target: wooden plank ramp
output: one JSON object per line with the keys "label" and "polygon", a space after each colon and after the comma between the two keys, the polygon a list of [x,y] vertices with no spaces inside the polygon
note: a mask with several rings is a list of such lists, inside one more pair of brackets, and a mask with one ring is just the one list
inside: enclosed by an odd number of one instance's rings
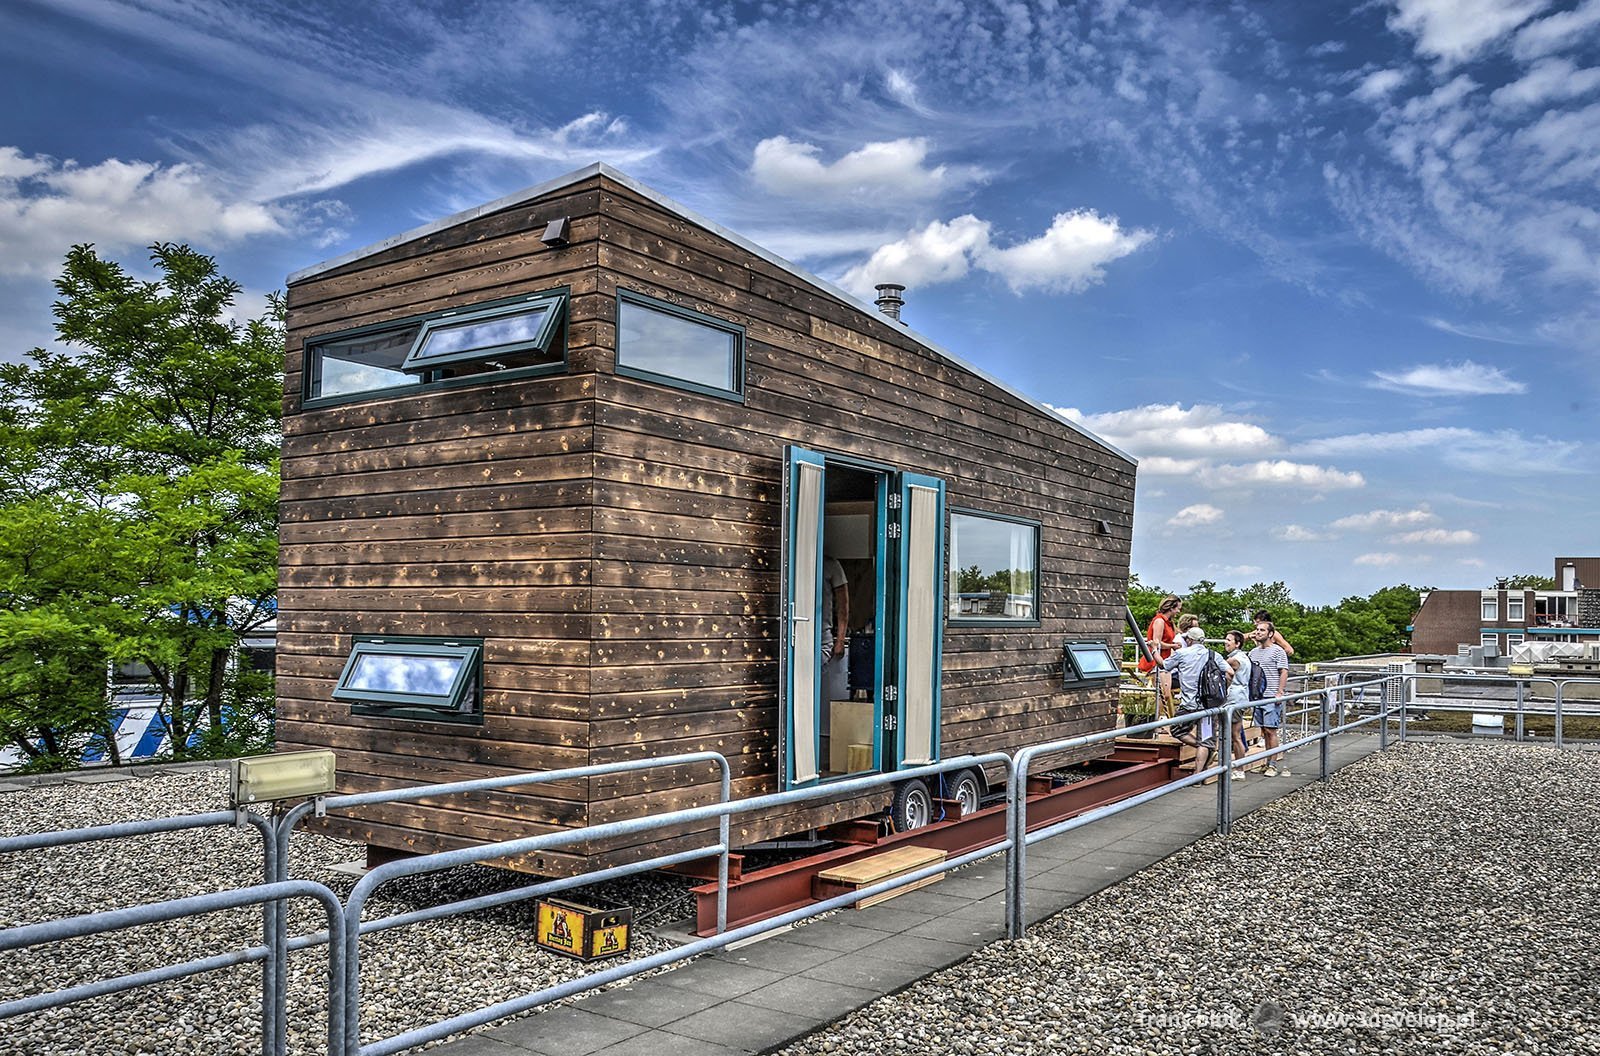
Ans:
{"label": "wooden plank ramp", "polygon": [[[813,897],[822,900],[872,886],[946,860],[947,852],[933,848],[903,846],[818,873],[813,884]],[[864,909],[910,891],[930,885],[944,878],[943,873],[934,874],[900,888],[865,898],[854,905],[856,909]]]}

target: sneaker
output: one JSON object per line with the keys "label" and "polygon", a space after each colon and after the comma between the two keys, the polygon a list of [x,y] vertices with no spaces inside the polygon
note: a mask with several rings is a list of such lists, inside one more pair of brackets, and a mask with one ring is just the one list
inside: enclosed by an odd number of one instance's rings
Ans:
{"label": "sneaker", "polygon": [[1291,771],[1286,768],[1281,768],[1277,770],[1277,776],[1286,777],[1291,776]]}
{"label": "sneaker", "polygon": [[1273,766],[1268,766],[1262,771],[1265,776],[1273,777],[1278,776],[1279,770]]}
{"label": "sneaker", "polygon": [[1245,780],[1245,774],[1239,771],[1233,771],[1230,780],[1237,781],[1241,781]]}

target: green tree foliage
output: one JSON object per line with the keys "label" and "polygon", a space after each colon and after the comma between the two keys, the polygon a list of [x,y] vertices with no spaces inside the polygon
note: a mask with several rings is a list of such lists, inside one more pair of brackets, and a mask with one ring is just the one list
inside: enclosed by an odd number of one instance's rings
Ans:
{"label": "green tree foliage", "polygon": [[[1558,589],[1555,577],[1536,574],[1521,574],[1509,577],[1504,580],[1505,589],[1514,590],[1534,590],[1549,591]],[[1495,589],[1499,584],[1490,584],[1484,589]]]}
{"label": "green tree foliage", "polygon": [[34,349],[26,363],[0,365],[0,589],[0,734],[42,761],[67,756],[70,740],[107,731],[106,662],[144,662],[162,693],[162,716],[178,756],[189,754],[189,738],[204,728],[201,755],[259,745],[271,708],[271,687],[235,672],[230,661],[240,637],[272,617],[276,584],[276,516],[281,403],[282,303],[277,298],[263,317],[239,324],[228,316],[241,287],[218,273],[214,260],[182,245],[156,244],[150,252],[158,279],[141,281],[84,245],[72,248],[57,283],[56,330],[65,352]]}
{"label": "green tree foliage", "polygon": [[[1214,582],[1202,580],[1178,595],[1184,599],[1184,613],[1198,616],[1209,637],[1220,638],[1230,629],[1251,630],[1253,614],[1264,609],[1295,649],[1294,661],[1302,663],[1341,657],[1403,651],[1409,647],[1409,628],[1423,589],[1402,585],[1384,588],[1367,597],[1351,596],[1334,606],[1312,607],[1296,602],[1284,582],[1257,583],[1242,589],[1219,590]],[[1142,585],[1135,574],[1129,582],[1129,603],[1141,628],[1146,627],[1163,597],[1172,592]]]}

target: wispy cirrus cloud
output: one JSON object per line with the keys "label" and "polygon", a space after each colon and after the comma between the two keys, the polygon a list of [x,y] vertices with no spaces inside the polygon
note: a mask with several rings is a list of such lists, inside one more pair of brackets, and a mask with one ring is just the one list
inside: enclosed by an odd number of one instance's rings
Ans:
{"label": "wispy cirrus cloud", "polygon": [[1586,472],[1593,468],[1578,462],[1585,445],[1577,441],[1558,440],[1545,437],[1528,437],[1515,430],[1483,431],[1461,427],[1440,427],[1398,431],[1348,434],[1304,442],[1296,447],[1296,453],[1313,456],[1361,456],[1371,458],[1410,458],[1418,451],[1426,451],[1446,466],[1491,475],[1524,476],[1530,471],[1561,474]]}
{"label": "wispy cirrus cloud", "polygon": [[1476,363],[1470,360],[1457,363],[1423,364],[1395,371],[1384,370],[1374,371],[1371,387],[1408,395],[1450,397],[1492,395],[1517,395],[1527,392],[1527,385],[1508,376],[1500,368]]}
{"label": "wispy cirrus cloud", "polygon": [[1417,530],[1396,535],[1389,538],[1389,542],[1405,545],[1455,546],[1477,544],[1481,537],[1475,532],[1465,529],[1450,530],[1439,528]]}
{"label": "wispy cirrus cloud", "polygon": [[1411,525],[1428,524],[1438,520],[1438,516],[1424,505],[1410,510],[1375,510],[1364,513],[1347,515],[1332,522],[1331,528],[1345,530],[1369,530],[1379,528],[1393,528]]}
{"label": "wispy cirrus cloud", "polygon": [[1392,552],[1368,552],[1357,555],[1352,559],[1352,563],[1358,566],[1381,567],[1389,567],[1399,564],[1405,559],[1399,554]]}

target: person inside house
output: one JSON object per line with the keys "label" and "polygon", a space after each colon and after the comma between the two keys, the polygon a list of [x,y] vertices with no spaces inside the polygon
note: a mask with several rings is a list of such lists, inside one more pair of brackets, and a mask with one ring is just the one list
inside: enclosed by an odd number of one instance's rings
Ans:
{"label": "person inside house", "polygon": [[822,699],[826,701],[849,699],[848,665],[849,605],[848,579],[841,563],[835,557],[824,555],[823,562],[822,633],[820,638]]}

